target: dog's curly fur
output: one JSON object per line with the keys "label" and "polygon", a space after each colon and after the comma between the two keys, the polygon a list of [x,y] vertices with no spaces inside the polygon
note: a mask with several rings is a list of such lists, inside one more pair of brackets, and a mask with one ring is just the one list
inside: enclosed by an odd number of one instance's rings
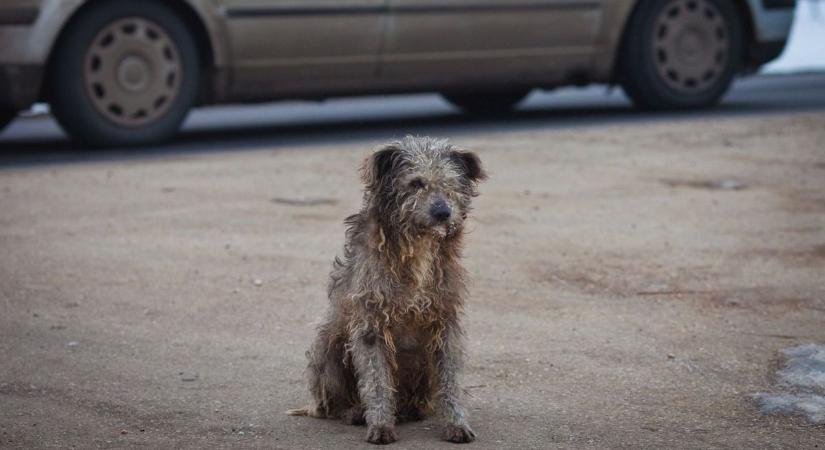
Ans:
{"label": "dog's curly fur", "polygon": [[462,332],[459,322],[465,294],[465,272],[460,263],[464,222],[471,208],[471,198],[477,195],[476,184],[487,177],[475,153],[458,150],[444,140],[408,137],[387,145],[368,158],[361,171],[365,189],[363,209],[346,219],[347,230],[343,258],[336,258],[328,291],[330,305],[326,319],[318,328],[317,336],[308,353],[307,379],[314,402],[306,409],[292,410],[289,414],[342,419],[347,423],[368,425],[367,441],[379,444],[393,443],[397,438],[394,426],[397,420],[419,420],[439,408],[445,422],[445,439],[455,442],[471,442],[476,436],[468,424],[466,410],[460,405],[461,389],[456,381],[463,361]]}

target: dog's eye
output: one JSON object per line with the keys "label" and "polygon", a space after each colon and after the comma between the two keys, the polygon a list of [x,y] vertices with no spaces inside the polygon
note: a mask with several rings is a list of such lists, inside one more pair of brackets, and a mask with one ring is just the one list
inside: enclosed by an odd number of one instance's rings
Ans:
{"label": "dog's eye", "polygon": [[423,189],[425,186],[425,182],[423,179],[419,178],[415,178],[409,182],[409,186],[414,189]]}

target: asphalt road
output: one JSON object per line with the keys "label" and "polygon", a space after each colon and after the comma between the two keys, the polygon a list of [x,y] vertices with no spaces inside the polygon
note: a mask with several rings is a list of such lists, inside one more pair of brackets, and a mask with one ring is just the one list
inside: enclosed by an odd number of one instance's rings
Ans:
{"label": "asphalt road", "polygon": [[46,117],[19,119],[0,134],[0,165],[10,165],[125,157],[129,158],[155,154],[193,153],[267,147],[273,148],[356,142],[407,134],[470,135],[481,130],[514,130],[547,129],[629,123],[639,124],[675,120],[689,120],[700,117],[731,117],[824,110],[825,106],[825,72],[794,75],[768,75],[747,77],[737,81],[720,106],[712,110],[695,112],[645,113],[634,110],[620,88],[610,90],[605,87],[566,88],[548,92],[535,91],[516,113],[502,117],[476,118],[463,115],[436,95],[419,95],[331,100],[323,103],[291,102],[245,106],[224,106],[198,109],[190,115],[181,134],[173,142],[157,147],[92,153],[72,145],[54,121]]}
{"label": "asphalt road", "polygon": [[[653,114],[634,112],[618,92],[606,97],[597,88],[536,96],[513,116],[479,119],[461,116],[432,96],[332,101],[324,106],[295,104],[204,110],[194,114],[185,132],[171,144],[152,148],[89,151],[71,146],[47,119],[18,120],[0,141],[0,448],[203,448],[364,449],[365,428],[283,414],[306,403],[304,352],[326,307],[325,289],[331,262],[343,245],[343,219],[361,205],[357,166],[378,144],[406,133],[438,135],[477,152],[489,172],[469,221],[465,261],[471,281],[465,319],[468,359],[463,379],[471,424],[480,437],[467,448],[822,449],[825,430],[800,416],[762,416],[756,394],[796,394],[795,388],[778,384],[783,349],[825,342],[825,84],[822,76],[758,77],[740,83],[720,108],[703,112]],[[396,448],[456,448],[440,440],[438,420],[401,424]]]}

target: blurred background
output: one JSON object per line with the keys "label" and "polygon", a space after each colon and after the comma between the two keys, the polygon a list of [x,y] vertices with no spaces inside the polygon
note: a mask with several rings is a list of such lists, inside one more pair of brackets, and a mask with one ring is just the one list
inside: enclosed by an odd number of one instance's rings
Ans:
{"label": "blurred background", "polygon": [[[270,136],[284,138],[317,126],[335,130],[337,126],[367,125],[388,126],[391,131],[398,125],[407,130],[415,130],[415,124],[446,119],[462,122],[476,120],[488,121],[490,117],[457,117],[462,109],[433,93],[347,99],[333,99],[320,102],[293,101],[241,106],[215,106],[195,109],[185,120],[182,133],[175,142],[179,147],[200,136],[208,136],[201,145],[212,146],[217,133],[223,138],[232,137],[235,143],[244,145]],[[799,0],[797,4],[793,24],[786,47],[779,57],[759,68],[757,73],[741,78],[723,102],[724,109],[745,103],[758,104],[765,107],[795,110],[822,106],[825,73],[825,2],[818,0]],[[621,88],[591,85],[584,87],[563,87],[546,91],[536,90],[518,106],[521,114],[536,114],[539,110],[553,118],[569,120],[585,120],[597,113],[603,120],[605,111],[620,112],[631,103]],[[65,133],[56,122],[50,119],[49,104],[38,103],[20,114],[21,119],[15,121],[0,134],[0,144],[6,157],[17,149],[42,149],[68,144]]]}

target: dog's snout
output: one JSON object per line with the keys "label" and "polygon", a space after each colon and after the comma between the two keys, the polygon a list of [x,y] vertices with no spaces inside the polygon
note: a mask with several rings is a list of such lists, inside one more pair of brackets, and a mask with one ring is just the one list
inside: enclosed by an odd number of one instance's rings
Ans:
{"label": "dog's snout", "polygon": [[452,212],[450,207],[446,202],[442,200],[438,200],[431,205],[430,212],[431,216],[438,222],[443,222],[448,220]]}

